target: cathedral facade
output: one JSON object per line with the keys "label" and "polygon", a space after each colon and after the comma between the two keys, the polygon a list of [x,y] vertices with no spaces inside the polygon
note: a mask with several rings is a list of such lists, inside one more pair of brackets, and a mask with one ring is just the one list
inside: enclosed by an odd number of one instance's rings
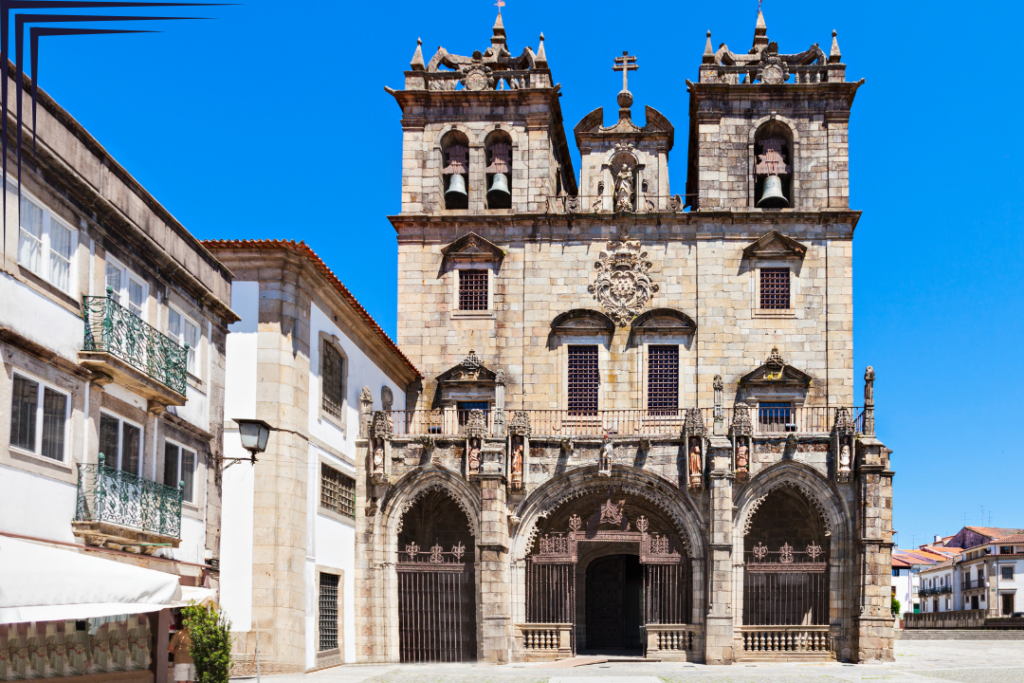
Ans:
{"label": "cathedral facade", "polygon": [[890,452],[874,435],[873,369],[854,381],[851,247],[860,213],[849,206],[848,120],[859,82],[847,81],[835,33],[829,51],[780,52],[759,15],[752,49],[741,54],[707,40],[697,83],[686,81],[690,103],[685,193],[671,192],[668,162],[677,131],[663,114],[646,106],[643,127],[634,123],[628,81],[639,64],[625,52],[611,63],[624,80],[610,124],[598,107],[572,129],[582,166],[575,170],[544,42],[513,56],[499,14],[488,49],[463,57],[440,49],[427,61],[418,45],[401,90],[388,89],[403,113],[402,213],[390,217],[399,241],[398,344],[426,378],[407,392],[406,409],[366,415],[357,483],[356,578],[357,655],[360,661],[537,661],[608,652],[717,664],[762,660],[891,660],[890,567],[892,500]]}

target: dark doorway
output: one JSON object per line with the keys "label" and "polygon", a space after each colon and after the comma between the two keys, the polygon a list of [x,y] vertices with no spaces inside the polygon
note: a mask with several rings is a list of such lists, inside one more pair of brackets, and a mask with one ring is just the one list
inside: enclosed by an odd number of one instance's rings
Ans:
{"label": "dark doorway", "polygon": [[1002,595],[1002,614],[1005,616],[1011,616],[1014,612],[1014,594],[1006,593]]}
{"label": "dark doorway", "polygon": [[640,650],[642,642],[642,600],[643,573],[638,557],[634,555],[617,555],[598,559],[592,562],[587,570],[586,585],[586,650]]}
{"label": "dark doorway", "polygon": [[971,609],[975,610],[979,609],[979,600],[978,596],[972,596],[971,599]]}

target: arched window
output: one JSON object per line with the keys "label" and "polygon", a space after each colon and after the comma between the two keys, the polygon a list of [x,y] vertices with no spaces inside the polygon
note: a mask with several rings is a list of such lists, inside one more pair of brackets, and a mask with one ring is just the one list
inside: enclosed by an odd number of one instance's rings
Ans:
{"label": "arched window", "polygon": [[443,137],[441,142],[442,160],[442,185],[444,193],[444,204],[446,209],[468,209],[468,191],[469,187],[468,160],[469,143],[467,137],[459,131],[452,130]]}
{"label": "arched window", "polygon": [[794,206],[793,187],[793,171],[794,165],[792,133],[787,126],[774,120],[762,126],[755,135],[754,204],[756,208],[787,208]]}
{"label": "arched window", "polygon": [[512,141],[508,134],[501,130],[497,130],[489,134],[485,142],[485,147],[487,166],[485,170],[487,186],[487,205],[489,209],[507,209],[512,207],[512,200],[511,192],[512,184]]}

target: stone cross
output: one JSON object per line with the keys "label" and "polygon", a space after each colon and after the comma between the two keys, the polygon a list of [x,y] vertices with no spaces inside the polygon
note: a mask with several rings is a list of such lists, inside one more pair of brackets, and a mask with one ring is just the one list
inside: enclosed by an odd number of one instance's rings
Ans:
{"label": "stone cross", "polygon": [[498,0],[494,5],[499,8],[498,9],[500,15],[501,9],[506,3],[502,0]]}
{"label": "stone cross", "polygon": [[628,90],[628,72],[636,70],[639,68],[636,62],[636,56],[628,56],[628,51],[623,51],[622,56],[614,58],[613,70],[623,72],[623,91]]}

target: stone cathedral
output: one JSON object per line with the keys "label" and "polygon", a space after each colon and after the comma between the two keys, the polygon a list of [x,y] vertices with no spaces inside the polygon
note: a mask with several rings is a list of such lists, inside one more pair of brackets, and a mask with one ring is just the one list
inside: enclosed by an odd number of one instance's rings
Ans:
{"label": "stone cathedral", "polygon": [[828,53],[815,44],[797,53],[782,53],[759,13],[751,49],[738,53],[707,38],[697,82],[685,81],[689,99],[685,191],[670,183],[669,162],[677,132],[665,115],[646,105],[641,126],[634,122],[629,80],[643,76],[635,55],[608,56],[622,87],[612,113],[597,107],[572,128],[582,167],[574,169],[552,69],[543,44],[512,53],[500,12],[487,48],[464,57],[439,48],[428,60],[418,45],[400,90],[386,89],[400,107],[403,143],[401,213],[390,217],[398,241],[398,343],[426,378],[408,391],[408,410],[392,411],[389,397],[363,415],[365,454],[358,485],[356,607],[360,662],[543,661],[596,652],[718,664],[763,660],[891,661],[890,566],[892,503],[890,452],[874,435],[873,370],[854,380],[851,249],[860,213],[849,206],[848,121],[859,83],[848,81],[835,32]]}

